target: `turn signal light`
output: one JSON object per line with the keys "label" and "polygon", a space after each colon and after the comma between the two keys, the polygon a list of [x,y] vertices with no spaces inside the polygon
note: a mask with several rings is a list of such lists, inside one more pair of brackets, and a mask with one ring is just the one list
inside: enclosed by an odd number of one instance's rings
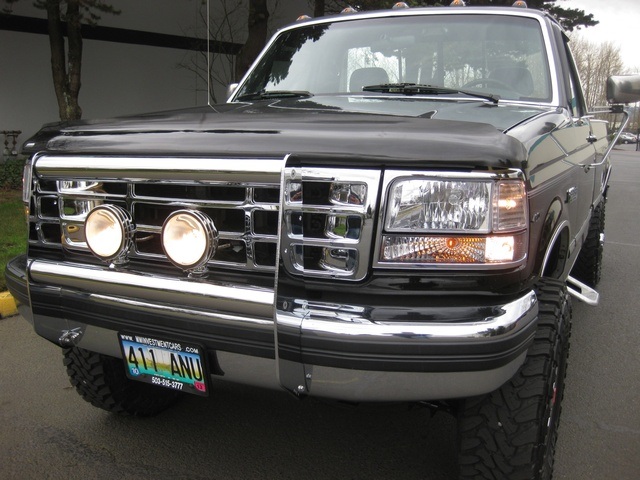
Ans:
{"label": "turn signal light", "polygon": [[526,256],[526,242],[524,235],[501,235],[483,237],[465,236],[399,236],[385,235],[383,238],[380,262],[385,263],[405,263],[428,264],[442,263],[459,264],[489,264],[518,262]]}

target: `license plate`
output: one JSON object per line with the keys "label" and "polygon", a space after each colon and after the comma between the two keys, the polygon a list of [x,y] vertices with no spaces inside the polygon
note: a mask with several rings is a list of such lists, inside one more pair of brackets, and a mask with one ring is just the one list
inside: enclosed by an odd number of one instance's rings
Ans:
{"label": "license plate", "polygon": [[134,380],[183,392],[204,396],[208,396],[208,376],[205,365],[203,347],[187,343],[133,334],[120,333],[119,338],[125,364],[127,377]]}

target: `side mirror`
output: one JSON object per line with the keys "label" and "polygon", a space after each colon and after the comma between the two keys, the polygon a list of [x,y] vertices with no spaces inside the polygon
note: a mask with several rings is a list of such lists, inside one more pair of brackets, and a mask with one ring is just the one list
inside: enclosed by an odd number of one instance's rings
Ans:
{"label": "side mirror", "polygon": [[640,75],[631,75],[627,76],[612,76],[607,79],[607,99],[610,104],[623,104],[634,103],[640,101]]}
{"label": "side mirror", "polygon": [[238,83],[231,83],[233,84],[229,84],[227,88],[227,102],[235,92],[237,89],[239,85]]}

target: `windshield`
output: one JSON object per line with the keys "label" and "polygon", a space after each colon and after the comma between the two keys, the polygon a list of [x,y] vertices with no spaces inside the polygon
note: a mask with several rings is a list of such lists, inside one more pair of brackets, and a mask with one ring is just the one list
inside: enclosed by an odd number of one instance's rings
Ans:
{"label": "windshield", "polygon": [[[453,15],[423,15],[362,19],[324,24],[304,26],[283,32],[276,40],[238,92],[236,99],[249,98],[263,92],[303,92],[310,95],[333,94],[363,94],[363,88],[388,84],[414,84],[480,92],[509,100],[547,102],[551,101],[551,87],[548,66],[540,24],[536,19],[516,16],[457,14]],[[366,95],[389,95],[389,90],[370,88]],[[423,96],[442,95],[443,92],[425,90]]]}

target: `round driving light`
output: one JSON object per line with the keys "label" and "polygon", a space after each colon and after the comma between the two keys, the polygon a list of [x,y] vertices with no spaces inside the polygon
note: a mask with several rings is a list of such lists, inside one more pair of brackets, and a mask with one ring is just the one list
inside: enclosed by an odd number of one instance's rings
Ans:
{"label": "round driving light", "polygon": [[218,232],[211,218],[202,212],[189,210],[180,210],[173,213],[166,219],[162,228],[162,245],[166,255],[172,263],[183,270],[193,273],[204,273],[206,263],[214,256],[218,241]]}
{"label": "round driving light", "polygon": [[102,205],[93,209],[86,218],[85,223],[85,237],[87,245],[93,254],[105,261],[117,263],[122,263],[125,259],[127,253],[131,247],[135,230],[130,214],[122,208],[114,205]]}

